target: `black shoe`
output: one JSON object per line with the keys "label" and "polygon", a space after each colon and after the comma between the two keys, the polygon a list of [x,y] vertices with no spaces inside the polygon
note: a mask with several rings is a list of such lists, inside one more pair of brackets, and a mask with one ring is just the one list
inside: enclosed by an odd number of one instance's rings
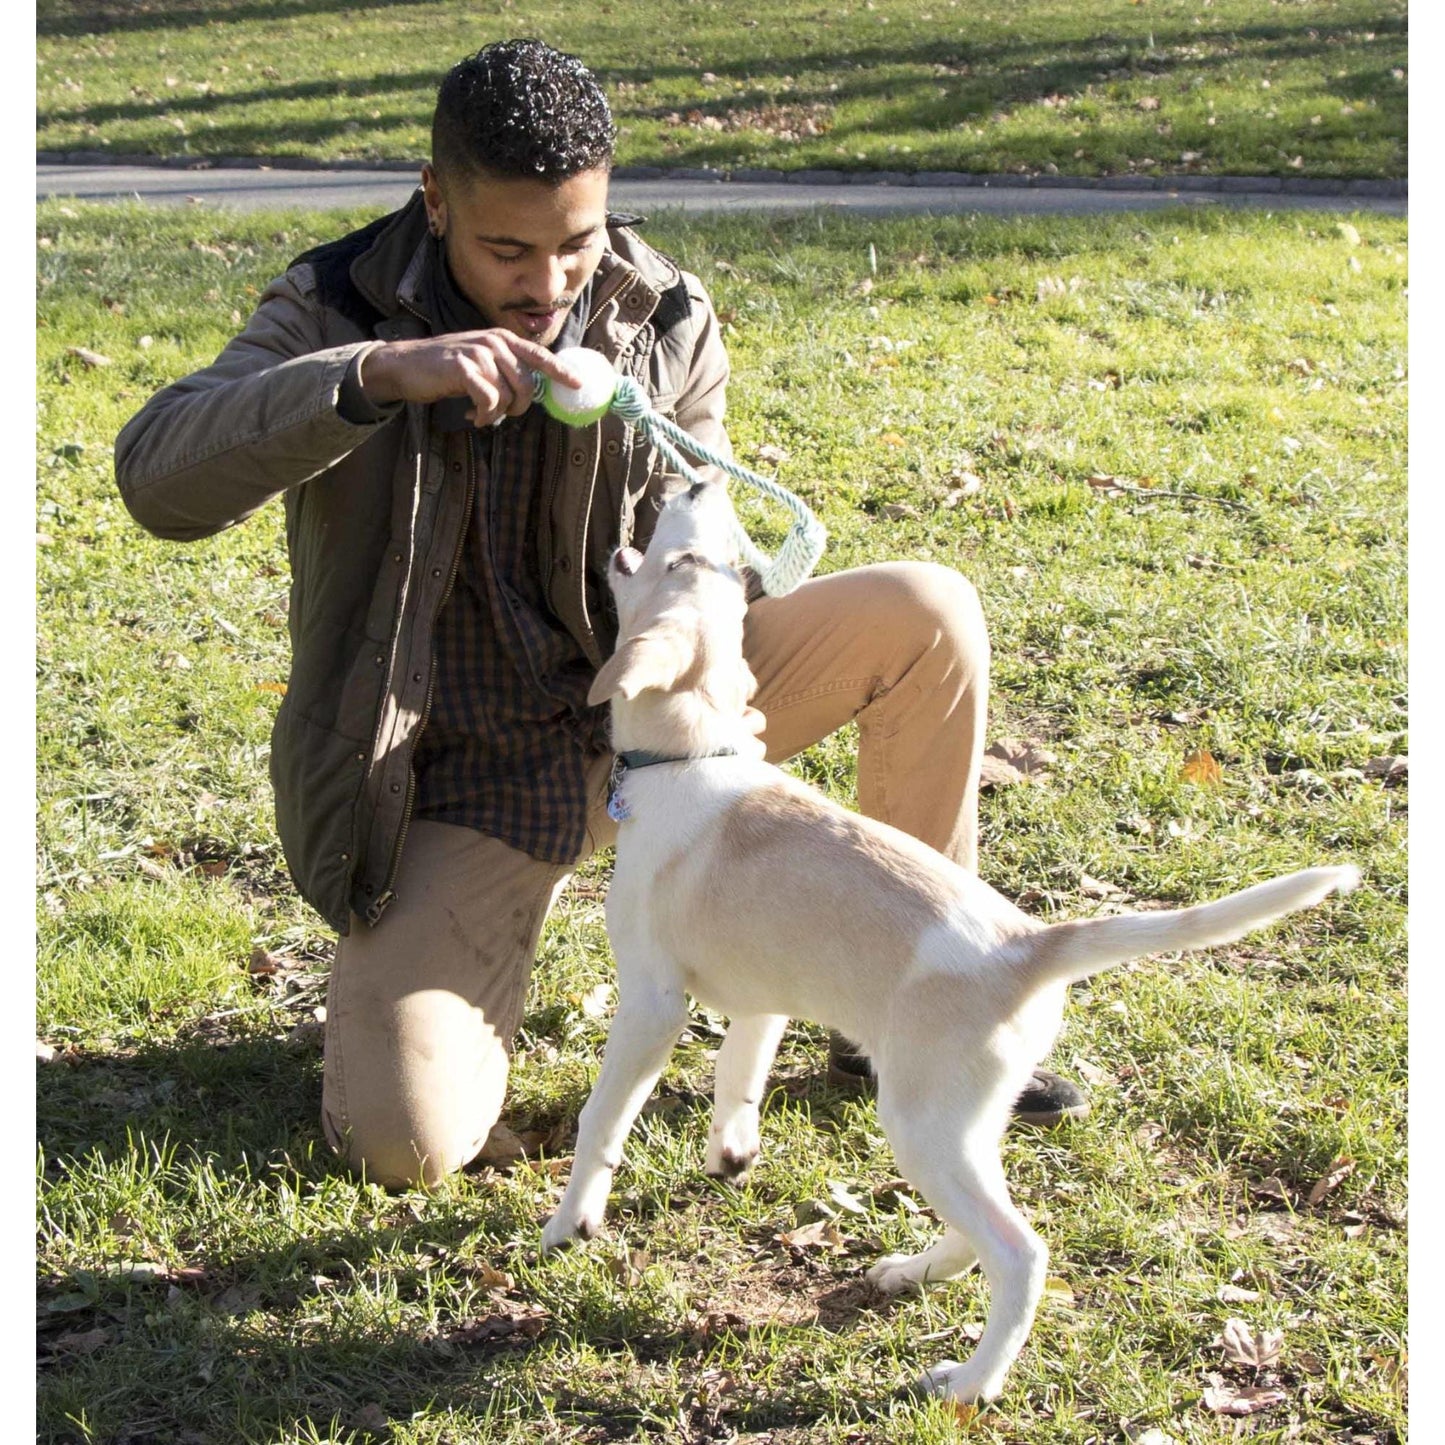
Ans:
{"label": "black shoe", "polygon": [[1044,1128],[1054,1127],[1068,1120],[1083,1120],[1091,1111],[1088,1101],[1075,1084],[1047,1070],[1036,1068],[1029,1083],[1014,1103],[1012,1111],[1014,1121]]}
{"label": "black shoe", "polygon": [[[1014,1120],[1038,1127],[1054,1127],[1066,1120],[1082,1120],[1091,1111],[1088,1101],[1074,1084],[1040,1067],[1034,1070],[1032,1079],[1013,1106]],[[830,1087],[861,1093],[874,1090],[876,1081],[869,1059],[839,1034],[831,1033],[830,1039],[827,1081]]]}

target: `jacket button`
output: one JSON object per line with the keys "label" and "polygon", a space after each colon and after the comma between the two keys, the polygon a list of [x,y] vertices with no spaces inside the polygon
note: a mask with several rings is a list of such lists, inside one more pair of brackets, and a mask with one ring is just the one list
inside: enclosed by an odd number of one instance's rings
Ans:
{"label": "jacket button", "polygon": [[442,570],[439,568],[433,568],[431,574],[434,579],[440,578],[442,575]]}
{"label": "jacket button", "polygon": [[585,461],[585,452],[579,448],[572,451],[570,459],[573,466],[581,466]]}
{"label": "jacket button", "polygon": [[570,572],[571,568],[571,561],[569,557],[563,555],[558,562],[558,569],[565,574]]}
{"label": "jacket button", "polygon": [[374,657],[374,664],[379,666],[383,665],[385,660],[383,655],[378,655]]}
{"label": "jacket button", "polygon": [[625,304],[631,309],[637,309],[642,303],[643,299],[637,292],[633,291],[626,298]]}
{"label": "jacket button", "polygon": [[340,861],[349,862],[351,856],[349,852],[344,851],[339,854]]}
{"label": "jacket button", "polygon": [[423,675],[420,671],[412,673],[412,681],[415,683],[420,683],[423,679]]}
{"label": "jacket button", "polygon": [[365,752],[356,752],[355,757],[358,762],[365,762]]}
{"label": "jacket button", "polygon": [[620,450],[620,445],[615,439],[606,441],[605,450],[608,455],[613,456],[617,455]]}
{"label": "jacket button", "polygon": [[390,786],[390,792],[395,795],[401,791],[401,784],[394,782]]}
{"label": "jacket button", "polygon": [[398,552],[393,554],[392,560],[394,564],[400,565],[404,559],[402,553]]}
{"label": "jacket button", "polygon": [[459,460],[452,463],[452,468],[453,472],[460,472],[462,469],[462,464]]}

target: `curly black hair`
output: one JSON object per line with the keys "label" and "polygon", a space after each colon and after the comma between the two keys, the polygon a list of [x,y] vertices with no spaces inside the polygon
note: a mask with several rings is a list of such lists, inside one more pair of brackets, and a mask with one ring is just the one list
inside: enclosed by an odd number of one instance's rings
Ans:
{"label": "curly black hair", "polygon": [[479,172],[510,178],[526,177],[558,183],[581,172],[610,166],[617,132],[607,101],[595,77],[576,57],[556,51],[536,39],[514,39],[488,45],[450,70],[440,85],[432,130],[432,163],[439,175],[473,175]]}

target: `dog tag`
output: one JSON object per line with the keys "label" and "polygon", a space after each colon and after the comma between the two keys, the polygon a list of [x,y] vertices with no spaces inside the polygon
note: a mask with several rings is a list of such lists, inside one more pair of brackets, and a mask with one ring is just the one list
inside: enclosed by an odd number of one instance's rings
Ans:
{"label": "dog tag", "polygon": [[607,807],[608,816],[614,821],[620,823],[628,820],[633,815],[623,799],[619,791],[614,790],[610,795]]}

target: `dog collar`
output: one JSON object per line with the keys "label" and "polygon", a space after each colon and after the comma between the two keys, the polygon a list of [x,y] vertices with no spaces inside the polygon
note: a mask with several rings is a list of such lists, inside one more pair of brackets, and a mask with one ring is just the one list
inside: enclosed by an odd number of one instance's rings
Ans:
{"label": "dog collar", "polygon": [[629,771],[670,763],[684,763],[740,756],[736,748],[725,747],[703,755],[666,755],[643,750],[628,750],[616,754],[609,781],[608,815],[616,822],[626,821],[632,815],[621,794],[621,786],[625,774]]}

